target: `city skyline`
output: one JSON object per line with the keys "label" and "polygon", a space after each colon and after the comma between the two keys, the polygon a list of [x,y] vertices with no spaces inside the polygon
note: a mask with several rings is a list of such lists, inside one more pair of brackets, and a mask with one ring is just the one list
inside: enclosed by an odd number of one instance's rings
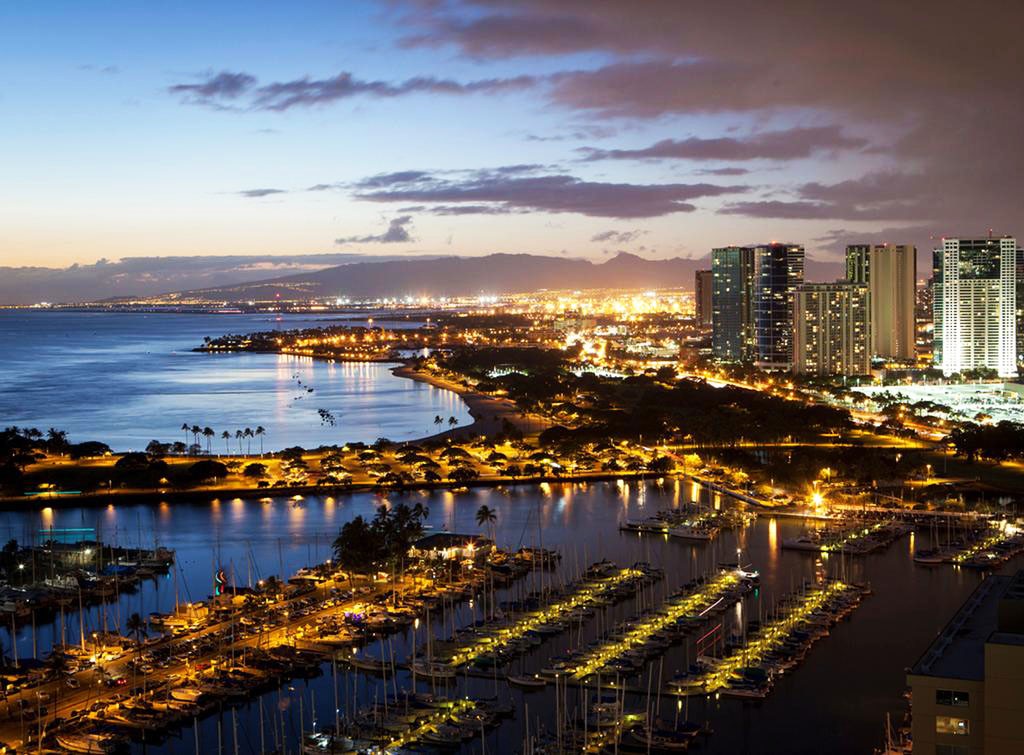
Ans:
{"label": "city skyline", "polygon": [[[960,40],[957,55],[945,55],[932,40],[956,33],[967,20],[954,5],[931,6],[928,19],[908,8],[826,9],[792,4],[782,20],[756,6],[735,5],[745,19],[663,3],[640,15],[616,3],[521,3],[512,8],[461,0],[447,3],[305,3],[301,15],[288,8],[224,6],[214,11],[188,3],[158,10],[53,2],[0,10],[6,79],[0,86],[0,137],[15,147],[5,165],[0,265],[57,267],[137,256],[232,254],[415,253],[471,255],[513,251],[601,260],[621,249],[653,258],[703,257],[716,245],[774,240],[805,244],[809,257],[840,262],[846,243],[905,242],[926,253],[937,236],[1013,232],[1019,223],[1011,192],[1021,147],[1013,132],[1021,106],[1013,92],[1012,21],[995,10],[984,40]],[[771,36],[789,39],[789,52],[762,66],[757,47]]]}

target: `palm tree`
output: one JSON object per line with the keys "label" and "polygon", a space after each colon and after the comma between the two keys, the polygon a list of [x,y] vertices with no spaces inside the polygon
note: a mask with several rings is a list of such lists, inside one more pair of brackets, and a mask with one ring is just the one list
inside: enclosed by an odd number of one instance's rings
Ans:
{"label": "palm tree", "polygon": [[448,425],[452,428],[456,427],[458,425],[458,421],[454,416],[450,416],[448,420]]}
{"label": "palm tree", "polygon": [[411,514],[416,520],[423,521],[429,516],[429,508],[425,506],[420,502],[414,504],[411,510]]}
{"label": "palm tree", "polygon": [[494,534],[494,524],[497,518],[495,511],[486,505],[481,505],[476,512],[476,521],[479,527],[486,527],[490,530],[492,543],[495,539]]}
{"label": "palm tree", "polygon": [[145,620],[141,617],[139,613],[132,613],[126,622],[126,628],[130,634],[134,636],[137,646],[141,646],[141,637],[148,634]]}
{"label": "palm tree", "polygon": [[47,446],[51,453],[60,453],[62,456],[68,445],[68,437],[66,432],[53,428],[49,428],[47,435]]}
{"label": "palm tree", "polygon": [[259,438],[260,442],[260,452],[261,458],[263,455],[263,437],[266,431],[262,426],[258,426],[254,432],[255,436]]}
{"label": "palm tree", "polygon": [[251,455],[251,440],[254,435],[252,429],[247,427],[244,431],[244,436],[248,439],[247,444],[247,455]]}
{"label": "palm tree", "polygon": [[435,425],[439,427],[443,424],[444,420],[443,419],[440,415],[435,415],[435,417],[433,421]]}
{"label": "palm tree", "polygon": [[207,450],[208,455],[212,453],[211,444],[211,439],[215,436],[215,432],[212,428],[208,427],[204,427],[202,431],[203,436],[206,438]]}
{"label": "palm tree", "polygon": [[194,439],[193,444],[195,445],[199,445],[199,437],[202,433],[202,429],[197,425],[193,425],[190,429],[191,434],[192,434]]}
{"label": "palm tree", "polygon": [[229,431],[226,430],[221,433],[221,437],[225,443],[225,447],[226,455],[231,453],[230,452],[229,446],[229,442],[231,435]]}
{"label": "palm tree", "polygon": [[188,436],[190,429],[189,423],[183,423],[181,428],[185,435],[185,445],[188,446]]}
{"label": "palm tree", "polygon": [[242,455],[242,443],[243,433],[241,429],[235,431],[235,437],[238,442],[239,454]]}

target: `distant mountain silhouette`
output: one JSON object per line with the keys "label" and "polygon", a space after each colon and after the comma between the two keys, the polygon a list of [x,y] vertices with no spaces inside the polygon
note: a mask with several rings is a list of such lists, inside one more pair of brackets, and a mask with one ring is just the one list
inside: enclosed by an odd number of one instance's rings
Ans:
{"label": "distant mountain silhouette", "polygon": [[[605,288],[638,289],[675,287],[693,290],[695,270],[709,267],[709,258],[652,260],[621,252],[605,262],[595,263],[587,260],[524,254],[499,253],[478,257],[451,257],[350,263],[312,272],[184,293],[183,297],[233,301],[333,297],[374,298],[416,296],[460,296],[530,292],[545,289],[563,290]],[[809,279],[816,273],[828,280],[840,274],[841,266],[836,263],[820,263],[808,260]]]}

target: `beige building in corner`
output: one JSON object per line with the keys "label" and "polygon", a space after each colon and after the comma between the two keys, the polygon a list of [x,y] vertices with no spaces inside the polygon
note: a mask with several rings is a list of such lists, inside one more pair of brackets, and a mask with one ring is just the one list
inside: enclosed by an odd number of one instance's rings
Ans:
{"label": "beige building in corner", "polygon": [[1018,755],[1024,752],[1024,570],[1013,576],[994,575],[982,582],[907,675],[908,683],[912,687],[913,709],[912,731],[915,755]]}
{"label": "beige building in corner", "polygon": [[870,316],[872,331],[871,351],[874,356],[902,361],[913,361],[916,356],[915,308],[916,286],[916,246],[883,244],[879,245],[851,245],[846,248],[846,277],[849,281],[868,285],[871,298]]}

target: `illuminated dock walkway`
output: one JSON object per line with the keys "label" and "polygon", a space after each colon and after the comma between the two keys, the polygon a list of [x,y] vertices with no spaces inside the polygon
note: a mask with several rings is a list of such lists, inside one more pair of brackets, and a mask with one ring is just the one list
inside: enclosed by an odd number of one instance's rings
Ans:
{"label": "illuminated dock walkway", "polygon": [[[757,637],[749,641],[745,647],[722,659],[720,663],[708,671],[689,688],[681,690],[679,694],[701,694],[710,693],[728,687],[741,669],[761,663],[767,654],[779,649],[805,621],[810,620],[813,614],[823,608],[832,600],[843,596],[852,597],[861,595],[860,589],[838,581],[833,581],[804,595],[788,610],[786,615],[765,625]],[[839,616],[830,617],[830,623]]]}
{"label": "illuminated dock walkway", "polygon": [[669,627],[687,615],[698,616],[712,608],[732,593],[742,583],[738,574],[735,570],[721,572],[694,591],[668,600],[659,611],[636,622],[621,638],[609,641],[596,648],[581,659],[571,672],[571,677],[578,680],[598,672],[612,660],[625,652],[642,645],[656,633]]}
{"label": "illuminated dock walkway", "polygon": [[452,701],[451,705],[440,708],[426,720],[380,746],[380,748],[371,748],[370,752],[377,752],[388,753],[403,749],[408,745],[416,743],[426,735],[435,731],[439,725],[445,724],[451,715],[468,711],[475,708],[476,704],[468,699],[459,699]]}
{"label": "illuminated dock walkway", "polygon": [[495,627],[470,642],[465,643],[454,651],[448,661],[453,666],[460,666],[471,663],[480,657],[503,650],[522,638],[529,632],[534,631],[548,623],[565,621],[575,610],[595,607],[605,592],[631,580],[638,580],[651,576],[638,568],[622,568],[608,576],[581,582],[567,595],[538,610],[521,617],[507,626]]}

